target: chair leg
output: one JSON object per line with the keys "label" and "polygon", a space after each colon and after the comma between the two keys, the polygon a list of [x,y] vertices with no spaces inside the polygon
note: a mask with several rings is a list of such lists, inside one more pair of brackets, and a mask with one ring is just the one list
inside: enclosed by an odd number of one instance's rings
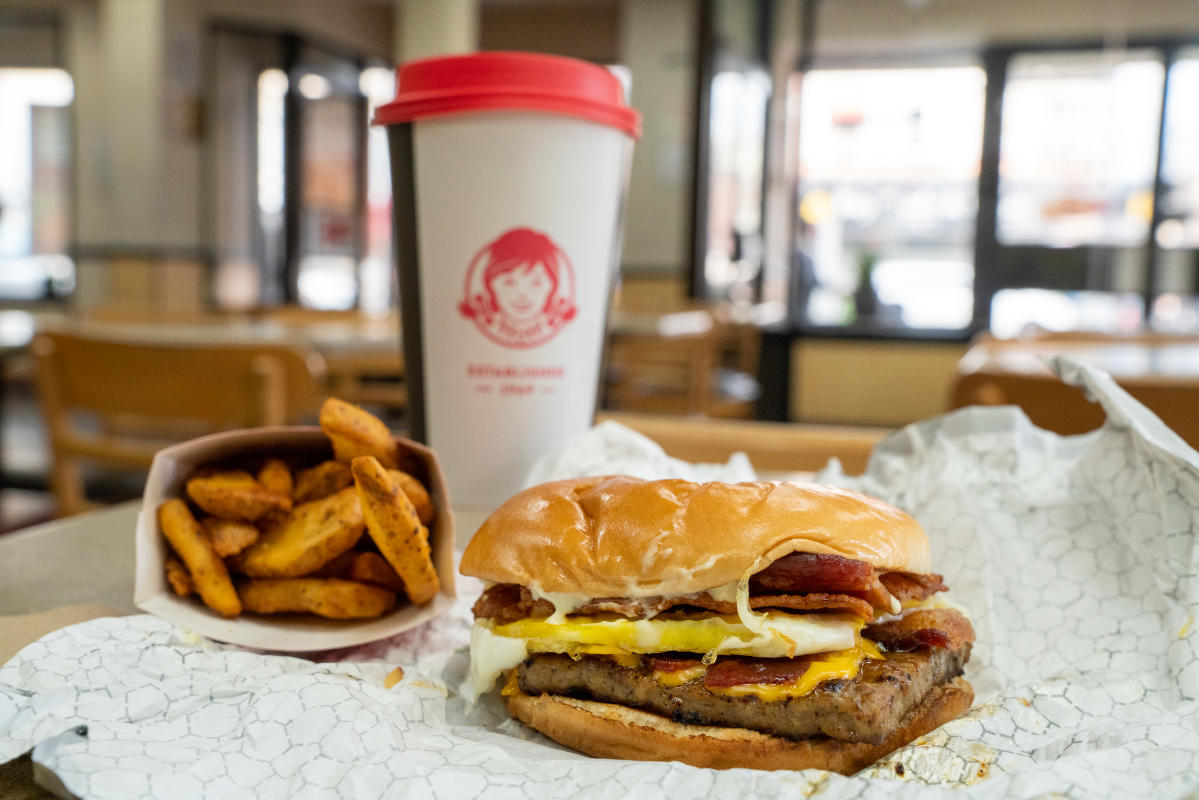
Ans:
{"label": "chair leg", "polygon": [[56,505],[56,515],[62,517],[69,516],[87,510],[90,506],[86,499],[83,479],[77,460],[55,455],[51,473],[51,485]]}

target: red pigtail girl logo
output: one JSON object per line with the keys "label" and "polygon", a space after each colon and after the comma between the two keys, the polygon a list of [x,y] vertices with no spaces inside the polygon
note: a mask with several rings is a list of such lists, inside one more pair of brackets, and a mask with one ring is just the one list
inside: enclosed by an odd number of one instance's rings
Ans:
{"label": "red pigtail girl logo", "polygon": [[563,251],[546,235],[527,228],[515,228],[504,233],[481,249],[472,260],[466,276],[463,300],[457,306],[461,315],[473,321],[478,329],[491,340],[503,346],[520,349],[536,347],[550,340],[576,315],[574,274],[569,260]]}

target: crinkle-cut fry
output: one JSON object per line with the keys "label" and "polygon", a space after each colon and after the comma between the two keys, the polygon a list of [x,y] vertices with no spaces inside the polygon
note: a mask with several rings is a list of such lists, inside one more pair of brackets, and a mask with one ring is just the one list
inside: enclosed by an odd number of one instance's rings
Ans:
{"label": "crinkle-cut fry", "polygon": [[387,468],[399,468],[399,447],[386,425],[376,417],[359,407],[335,398],[328,398],[323,402],[319,415],[319,425],[332,442],[335,457],[340,461],[348,463],[359,456],[373,456]]}
{"label": "crinkle-cut fry", "polygon": [[438,575],[432,562],[427,529],[422,525],[412,504],[376,459],[365,456],[354,459],[351,466],[369,534],[375,542],[383,556],[399,575],[409,598],[414,604],[425,604],[436,595],[440,587]]}
{"label": "crinkle-cut fry", "polygon": [[292,494],[294,481],[292,471],[285,462],[277,458],[270,458],[265,462],[256,475],[258,481],[267,491],[290,498]]}
{"label": "crinkle-cut fry", "polygon": [[293,503],[299,504],[326,497],[351,485],[353,481],[348,465],[336,460],[329,460],[299,472],[296,478],[292,494]]}
{"label": "crinkle-cut fry", "polygon": [[401,470],[388,469],[388,474],[404,493],[412,503],[422,524],[428,526],[435,516],[435,509],[428,491],[420,481],[410,474]]}
{"label": "crinkle-cut fry", "polygon": [[364,517],[356,490],[351,486],[331,496],[296,506],[287,517],[265,529],[256,543],[237,556],[234,562],[240,571],[252,577],[273,578],[299,577],[311,573],[354,546],[361,537],[364,527]]}
{"label": "crinkle-cut fry", "polygon": [[217,555],[223,558],[238,554],[256,542],[260,535],[259,529],[254,525],[249,523],[215,517],[206,517],[200,521],[202,527],[208,536]]}
{"label": "crinkle-cut fry", "polygon": [[197,474],[187,481],[186,493],[202,510],[216,517],[252,522],[269,515],[285,513],[291,509],[292,504],[289,496],[277,494],[266,489],[247,472],[240,470],[230,470],[218,472]]}
{"label": "crinkle-cut fry", "polygon": [[373,552],[354,553],[347,578],[354,580],[384,587],[394,592],[403,591],[403,583],[399,576],[389,563],[380,554]]}
{"label": "crinkle-cut fry", "polygon": [[254,579],[241,585],[240,593],[246,611],[258,613],[306,612],[333,619],[358,619],[379,617],[392,609],[396,601],[396,592],[363,583],[332,578],[291,578],[287,579]]}
{"label": "crinkle-cut fry", "polygon": [[175,594],[182,597],[192,595],[195,591],[195,586],[185,565],[178,558],[168,557],[164,566],[166,579]]}
{"label": "crinkle-cut fry", "polygon": [[214,611],[226,617],[238,616],[242,609],[242,605],[230,579],[226,565],[216,554],[211,544],[184,501],[178,498],[173,498],[161,504],[158,509],[158,519],[161,532],[186,566],[194,584],[203,601]]}

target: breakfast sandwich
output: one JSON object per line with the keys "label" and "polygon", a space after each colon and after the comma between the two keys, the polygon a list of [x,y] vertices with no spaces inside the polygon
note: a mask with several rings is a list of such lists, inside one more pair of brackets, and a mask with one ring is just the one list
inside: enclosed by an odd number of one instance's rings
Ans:
{"label": "breakfast sandwich", "polygon": [[468,694],[477,696],[499,686],[511,715],[562,744],[593,756],[647,760],[677,760],[704,768],[821,769],[850,774],[966,711],[973,699],[972,687],[961,677],[975,634],[964,611],[943,597],[943,578],[932,571],[928,539],[914,518],[878,500],[840,488],[784,483],[697,483],[680,480],[645,481],[619,476],[552,482],[523,491],[504,504],[481,527],[465,550],[460,571],[486,582],[474,609]]}

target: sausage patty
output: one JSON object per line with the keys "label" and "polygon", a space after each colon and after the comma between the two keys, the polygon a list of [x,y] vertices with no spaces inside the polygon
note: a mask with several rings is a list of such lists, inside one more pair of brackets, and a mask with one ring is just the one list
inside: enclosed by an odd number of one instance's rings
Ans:
{"label": "sausage patty", "polygon": [[960,675],[970,653],[969,642],[955,650],[923,647],[911,652],[889,652],[884,660],[866,660],[857,678],[824,681],[806,695],[769,702],[750,696],[733,697],[708,691],[701,677],[672,688],[659,683],[644,661],[637,667],[623,667],[605,656],[585,656],[576,660],[561,654],[534,654],[517,668],[520,691],[530,695],[548,693],[626,705],[660,714],[682,723],[745,728],[794,739],[822,736],[853,742],[881,743],[911,708],[918,704],[933,688]]}

